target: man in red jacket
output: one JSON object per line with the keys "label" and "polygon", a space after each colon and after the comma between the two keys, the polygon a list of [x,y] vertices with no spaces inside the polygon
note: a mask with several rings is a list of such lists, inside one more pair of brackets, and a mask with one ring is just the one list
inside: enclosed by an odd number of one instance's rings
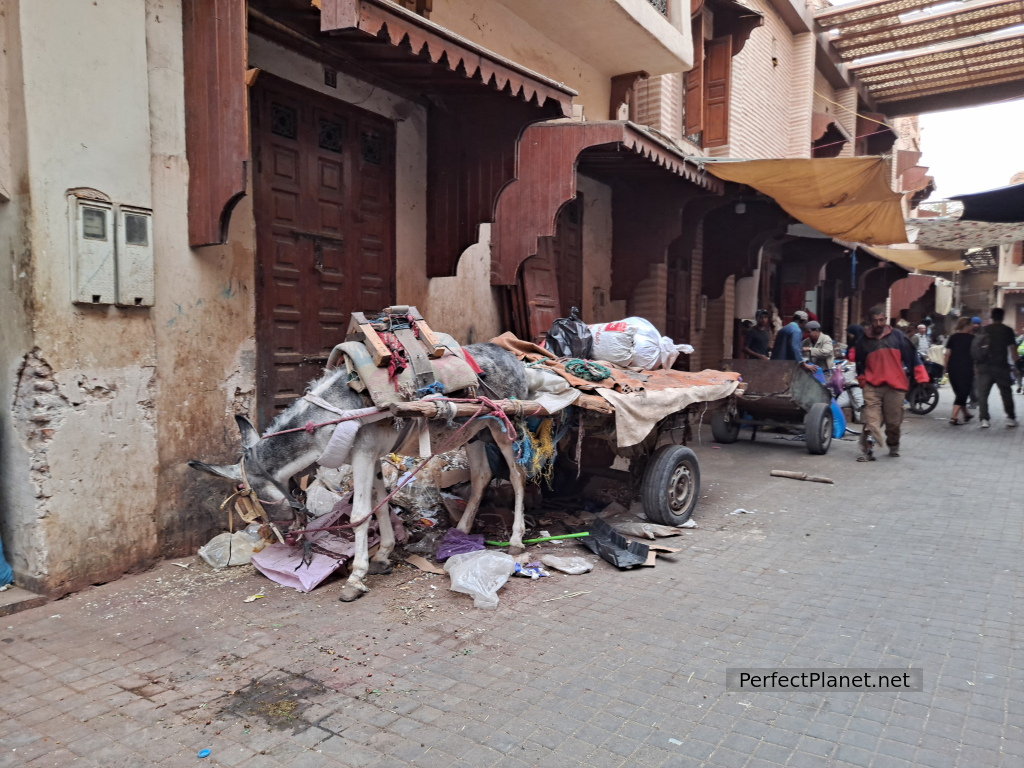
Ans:
{"label": "man in red jacket", "polygon": [[862,454],[857,461],[875,461],[869,437],[873,438],[875,443],[881,445],[883,423],[885,428],[885,442],[889,449],[889,457],[898,457],[904,401],[910,385],[906,371],[913,371],[914,379],[919,383],[928,383],[929,376],[916,350],[903,332],[887,325],[884,307],[874,307],[869,312],[869,323],[855,347],[856,372],[864,397],[864,406],[861,417],[864,424],[860,440]]}

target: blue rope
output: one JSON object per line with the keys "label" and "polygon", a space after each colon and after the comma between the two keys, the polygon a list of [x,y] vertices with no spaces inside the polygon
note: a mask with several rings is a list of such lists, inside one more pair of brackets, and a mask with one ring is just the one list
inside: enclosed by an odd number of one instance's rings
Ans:
{"label": "blue rope", "polygon": [[563,364],[565,371],[576,377],[587,381],[596,382],[601,381],[611,376],[611,369],[592,361],[574,358],[565,361]]}
{"label": "blue rope", "polygon": [[415,398],[420,399],[432,394],[444,394],[443,384],[439,381],[436,381],[431,384],[415,391]]}

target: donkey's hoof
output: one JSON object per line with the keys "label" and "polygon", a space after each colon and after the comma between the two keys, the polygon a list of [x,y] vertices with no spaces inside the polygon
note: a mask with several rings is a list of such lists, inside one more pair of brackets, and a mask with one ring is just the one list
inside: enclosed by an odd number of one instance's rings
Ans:
{"label": "donkey's hoof", "polygon": [[368,575],[377,575],[390,574],[392,571],[392,566],[390,562],[370,561],[368,569]]}
{"label": "donkey's hoof", "polygon": [[512,557],[517,557],[525,552],[526,550],[525,546],[510,546],[508,552]]}
{"label": "donkey's hoof", "polygon": [[343,602],[352,602],[363,596],[364,592],[365,591],[353,585],[346,584],[341,589],[339,600]]}

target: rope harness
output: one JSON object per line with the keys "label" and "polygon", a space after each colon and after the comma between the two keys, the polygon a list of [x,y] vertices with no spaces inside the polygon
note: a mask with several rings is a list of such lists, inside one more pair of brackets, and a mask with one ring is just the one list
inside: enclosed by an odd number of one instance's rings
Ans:
{"label": "rope harness", "polygon": [[[244,450],[240,465],[242,480],[237,489],[221,505],[222,512],[232,501],[243,522],[252,523],[263,517],[281,542],[293,546],[302,541],[304,546],[303,564],[309,565],[311,554],[308,541],[302,539],[303,534],[345,530],[357,527],[363,521],[321,528],[302,528],[282,533],[277,526],[282,523],[306,525],[307,507],[294,498],[288,489],[276,480],[262,465],[249,447]],[[458,438],[476,418],[494,418],[502,424],[501,430],[511,444],[516,438],[516,429],[499,404],[487,397],[470,398],[430,398],[444,414],[454,418],[456,403],[476,404],[479,408],[450,437],[443,445],[411,472],[371,510],[366,519],[375,514],[417,475],[428,464],[429,460],[460,445]],[[261,500],[251,486],[246,469],[247,460],[260,473],[275,486],[284,498],[275,501]],[[344,416],[338,419],[319,423],[308,422],[305,426],[262,435],[261,440],[280,435],[304,431],[311,434],[318,428],[354,419],[363,418],[365,414]],[[263,505],[277,505],[286,504],[295,511],[291,521],[273,521],[266,512]],[[307,399],[319,406],[338,413],[346,413],[322,400],[306,395]]]}

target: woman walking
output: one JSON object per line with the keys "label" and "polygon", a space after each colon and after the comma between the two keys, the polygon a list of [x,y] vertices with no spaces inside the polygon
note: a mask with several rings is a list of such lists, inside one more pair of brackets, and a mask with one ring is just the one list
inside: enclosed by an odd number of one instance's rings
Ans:
{"label": "woman walking", "polygon": [[972,341],[974,337],[972,330],[972,318],[962,317],[958,320],[954,333],[947,339],[944,361],[947,374],[955,395],[950,424],[959,425],[958,415],[963,414],[963,423],[969,422],[974,416],[967,410],[967,404],[974,382],[974,364],[971,354]]}

